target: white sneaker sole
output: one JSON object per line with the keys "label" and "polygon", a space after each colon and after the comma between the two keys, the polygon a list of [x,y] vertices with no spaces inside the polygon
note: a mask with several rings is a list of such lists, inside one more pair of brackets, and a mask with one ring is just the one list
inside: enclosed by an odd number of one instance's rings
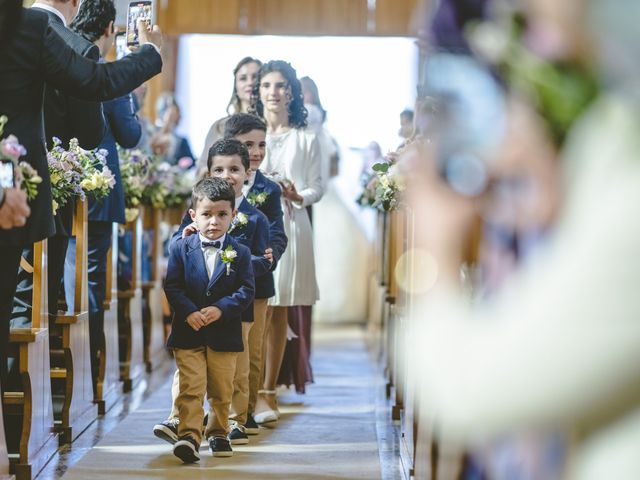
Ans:
{"label": "white sneaker sole", "polygon": [[245,445],[249,443],[249,439],[239,438],[240,439],[235,439],[231,440],[231,438],[229,441],[231,445]]}
{"label": "white sneaker sole", "polygon": [[233,451],[229,452],[225,451],[223,452],[214,452],[213,451],[212,456],[217,457],[232,457],[233,455]]}

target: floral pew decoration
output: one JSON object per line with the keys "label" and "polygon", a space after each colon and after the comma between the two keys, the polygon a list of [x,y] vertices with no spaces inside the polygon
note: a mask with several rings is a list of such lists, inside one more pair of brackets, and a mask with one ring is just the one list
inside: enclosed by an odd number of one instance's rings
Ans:
{"label": "floral pew decoration", "polygon": [[60,139],[53,137],[53,148],[47,154],[49,172],[51,180],[53,200],[53,210],[55,214],[59,208],[66,205],[72,197],[77,197],[84,201],[88,194],[98,201],[106,197],[115,184],[115,178],[106,164],[106,150],[84,150],[79,146],[76,138],[70,139],[68,151],[63,148]]}
{"label": "floral pew decoration", "polygon": [[[14,135],[10,135],[6,138],[0,140],[0,160],[10,160],[14,166],[15,182],[26,194],[29,201],[36,198],[38,191],[38,185],[42,182],[42,178],[39,176],[37,171],[26,161],[20,161],[20,158],[27,154],[26,149],[22,146]],[[8,117],[3,115],[0,118],[0,137],[4,133],[4,127],[8,121]]]}
{"label": "floral pew decoration", "polygon": [[384,162],[375,163],[368,174],[363,177],[363,191],[356,201],[361,205],[370,207],[382,211],[389,212],[397,209],[401,202],[401,193],[405,188],[403,178],[399,171],[397,163],[406,146],[396,152],[387,154]]}

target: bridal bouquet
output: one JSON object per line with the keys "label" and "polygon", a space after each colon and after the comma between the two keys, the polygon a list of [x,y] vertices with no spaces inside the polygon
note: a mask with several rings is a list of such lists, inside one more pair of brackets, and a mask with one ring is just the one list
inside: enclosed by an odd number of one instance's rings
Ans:
{"label": "bridal bouquet", "polygon": [[[26,149],[22,146],[14,135],[10,135],[6,138],[0,140],[0,160],[11,160],[16,168],[14,168],[16,182],[27,195],[28,200],[32,200],[38,195],[37,187],[42,181],[36,170],[28,163],[24,161],[19,161],[20,157],[26,155]],[[0,137],[4,130],[4,125],[8,122],[8,118],[4,115],[0,117]]]}
{"label": "bridal bouquet", "polygon": [[196,171],[192,169],[185,172],[180,165],[173,166],[165,162],[157,163],[152,161],[143,194],[143,203],[158,208],[169,208],[182,206],[190,196],[192,188],[196,181],[195,177]]}

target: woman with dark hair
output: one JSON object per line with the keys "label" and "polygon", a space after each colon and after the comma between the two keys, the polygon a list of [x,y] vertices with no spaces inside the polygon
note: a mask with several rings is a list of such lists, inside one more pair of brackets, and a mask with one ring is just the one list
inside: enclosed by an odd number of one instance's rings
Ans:
{"label": "woman with dark hair", "polygon": [[[314,258],[312,229],[306,208],[320,200],[324,192],[322,183],[320,150],[315,135],[307,130],[307,112],[304,106],[301,85],[292,66],[285,61],[271,61],[261,67],[253,92],[251,112],[265,119],[267,126],[267,154],[262,166],[265,173],[272,174],[282,187],[285,232],[289,240],[288,248],[281,257],[274,275],[276,294],[269,300],[270,310],[267,323],[268,332],[266,337],[264,382],[256,412],[255,419],[259,424],[277,420],[278,414],[275,388],[277,384],[295,385],[298,392],[303,393],[306,384],[313,380],[309,362],[311,319],[311,307],[319,298]],[[289,343],[288,362],[282,362],[288,336],[293,337]],[[295,335],[288,335],[289,327]]]}
{"label": "woman with dark hair", "polygon": [[226,110],[228,115],[215,121],[210,128],[207,134],[203,151],[198,161],[198,170],[206,170],[208,151],[212,144],[219,139],[223,138],[226,121],[232,115],[236,113],[247,113],[251,103],[251,97],[258,73],[262,64],[260,60],[247,56],[240,61],[233,70],[234,80],[234,85],[231,97]]}

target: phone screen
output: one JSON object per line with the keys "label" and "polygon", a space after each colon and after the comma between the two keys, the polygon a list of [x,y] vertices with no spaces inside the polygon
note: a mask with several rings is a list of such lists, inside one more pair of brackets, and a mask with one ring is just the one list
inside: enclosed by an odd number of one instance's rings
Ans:
{"label": "phone screen", "polygon": [[119,60],[127,55],[131,52],[127,46],[126,36],[125,32],[118,32],[116,36],[115,42],[116,54],[116,59]]}
{"label": "phone screen", "polygon": [[126,44],[129,46],[139,44],[137,24],[138,19],[143,18],[150,27],[152,24],[153,2],[148,0],[146,1],[138,1],[130,2],[128,10],[127,21]]}
{"label": "phone screen", "polygon": [[11,188],[15,186],[14,173],[14,165],[12,161],[8,160],[2,160],[0,163],[0,186],[4,188]]}

